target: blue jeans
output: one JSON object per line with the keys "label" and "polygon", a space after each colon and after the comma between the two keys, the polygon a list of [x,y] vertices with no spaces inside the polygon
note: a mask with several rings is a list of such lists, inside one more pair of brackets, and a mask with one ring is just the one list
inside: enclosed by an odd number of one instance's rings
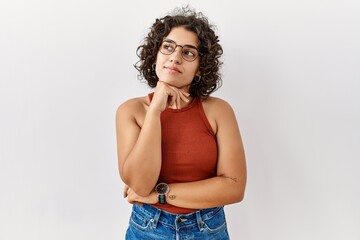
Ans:
{"label": "blue jeans", "polygon": [[154,207],[150,205],[144,204],[143,206],[133,205],[133,209],[126,234],[126,240],[157,240],[161,239],[172,240],[229,240],[224,210],[223,207],[219,207],[204,209],[188,214],[174,214]]}

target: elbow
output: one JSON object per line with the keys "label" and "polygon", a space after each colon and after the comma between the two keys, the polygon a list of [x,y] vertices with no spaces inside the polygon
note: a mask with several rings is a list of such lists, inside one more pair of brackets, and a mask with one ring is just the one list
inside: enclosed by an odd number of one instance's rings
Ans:
{"label": "elbow", "polygon": [[126,175],[121,176],[121,177],[124,183],[128,186],[138,195],[142,197],[146,197],[150,195],[150,193],[154,190],[154,186],[153,186],[149,184],[145,184],[145,182],[140,181],[136,181],[136,179],[131,179],[130,177],[126,177]]}
{"label": "elbow", "polygon": [[226,179],[229,181],[228,184],[229,188],[228,189],[228,199],[230,203],[230,204],[235,203],[237,203],[243,201],[245,193],[245,185],[243,182],[239,182],[235,181],[232,179]]}
{"label": "elbow", "polygon": [[134,192],[138,195],[142,197],[146,197],[150,195],[153,189],[152,188],[148,189],[147,189],[143,187],[138,187],[134,186],[134,188],[132,188]]}
{"label": "elbow", "polygon": [[244,197],[244,194],[242,193],[233,193],[231,197],[230,199],[229,197],[229,201],[228,204],[233,204],[238,203],[242,201],[243,201]]}
{"label": "elbow", "polygon": [[234,197],[235,203],[237,203],[243,201],[245,193],[244,195],[244,192],[241,192],[237,193]]}
{"label": "elbow", "polygon": [[237,203],[243,201],[245,194],[245,190],[241,188],[236,187],[238,188],[234,189],[233,188],[231,199],[232,199],[232,203]]}
{"label": "elbow", "polygon": [[154,189],[157,182],[158,177],[156,177],[156,174],[148,173],[149,172],[142,173],[144,174],[139,173],[137,166],[127,164],[123,164],[123,165],[119,170],[120,176],[123,182],[138,195],[142,197],[144,197],[149,196]]}

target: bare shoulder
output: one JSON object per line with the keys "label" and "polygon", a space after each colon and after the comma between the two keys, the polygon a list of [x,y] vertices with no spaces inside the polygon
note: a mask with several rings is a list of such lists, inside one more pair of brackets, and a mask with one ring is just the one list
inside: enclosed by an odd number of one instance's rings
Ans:
{"label": "bare shoulder", "polygon": [[203,105],[205,113],[213,114],[217,114],[216,115],[220,113],[233,112],[233,110],[231,106],[226,100],[216,97],[209,96],[206,100],[203,101]]}
{"label": "bare shoulder", "polygon": [[234,112],[231,106],[227,101],[217,97],[213,97],[211,96],[202,102],[202,103],[204,110],[206,116],[215,134],[218,132],[218,129],[222,122],[226,121],[228,119],[234,119],[235,117]]}
{"label": "bare shoulder", "polygon": [[124,112],[131,111],[129,112],[139,110],[145,107],[149,104],[146,96],[142,96],[144,97],[138,97],[129,99],[124,102],[118,107],[117,111]]}
{"label": "bare shoulder", "polygon": [[128,118],[134,119],[139,125],[143,125],[141,123],[146,113],[147,109],[149,105],[149,100],[147,96],[142,96],[144,97],[138,97],[130,99],[122,103],[118,108],[116,112],[116,117],[118,120],[121,119],[130,119]]}

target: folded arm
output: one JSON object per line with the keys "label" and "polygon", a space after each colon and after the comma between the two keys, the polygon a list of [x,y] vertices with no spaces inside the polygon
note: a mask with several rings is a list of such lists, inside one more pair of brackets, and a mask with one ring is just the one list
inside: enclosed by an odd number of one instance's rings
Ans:
{"label": "folded arm", "polygon": [[[238,202],[243,199],[245,191],[247,174],[245,156],[241,137],[236,118],[232,109],[226,102],[218,99],[213,99],[207,104],[211,105],[207,113],[208,118],[215,124],[218,147],[218,153],[217,176],[207,179],[199,181],[183,183],[175,183],[169,184],[170,190],[167,196],[167,202],[175,206],[186,208],[191,208],[196,209],[220,206]],[[132,203],[136,202],[153,203],[157,203],[157,194],[153,191],[146,197],[139,197],[133,189],[128,189],[125,195],[128,195],[128,201]]]}
{"label": "folded arm", "polygon": [[118,109],[116,115],[117,148],[118,154],[118,163],[120,175],[125,184],[131,187],[135,192],[141,196],[146,196],[150,194],[157,182],[160,173],[161,165],[161,128],[160,115],[167,107],[176,108],[181,108],[181,102],[188,102],[188,94],[181,90],[167,84],[159,80],[152,100],[150,104],[148,97],[132,99],[122,104]]}

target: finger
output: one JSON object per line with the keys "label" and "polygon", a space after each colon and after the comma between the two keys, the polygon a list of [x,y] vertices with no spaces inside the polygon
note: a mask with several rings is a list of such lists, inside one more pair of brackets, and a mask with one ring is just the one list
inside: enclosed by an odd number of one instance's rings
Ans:
{"label": "finger", "polygon": [[187,97],[189,97],[189,93],[188,95],[184,95],[184,92],[181,92],[180,95],[181,100],[183,100],[184,102],[188,102],[191,100]]}
{"label": "finger", "polygon": [[173,91],[172,89],[168,91],[168,105],[172,107],[173,107],[176,102],[176,94],[174,93],[174,89]]}
{"label": "finger", "polygon": [[125,185],[123,191],[123,196],[124,198],[127,197],[128,194],[127,193],[129,188],[128,185]]}
{"label": "finger", "polygon": [[178,89],[175,87],[171,87],[172,91],[173,89],[174,95],[174,101],[176,102],[173,102],[177,105],[176,106],[175,105],[176,109],[180,109],[181,107],[181,96],[180,98],[181,93],[180,93],[179,89]]}
{"label": "finger", "polygon": [[177,109],[181,109],[181,99],[180,95],[182,95],[178,92],[177,91],[176,101],[177,99],[176,103],[177,101]]}
{"label": "finger", "polygon": [[190,95],[191,94],[182,89],[181,92],[182,93],[186,96],[189,97]]}

